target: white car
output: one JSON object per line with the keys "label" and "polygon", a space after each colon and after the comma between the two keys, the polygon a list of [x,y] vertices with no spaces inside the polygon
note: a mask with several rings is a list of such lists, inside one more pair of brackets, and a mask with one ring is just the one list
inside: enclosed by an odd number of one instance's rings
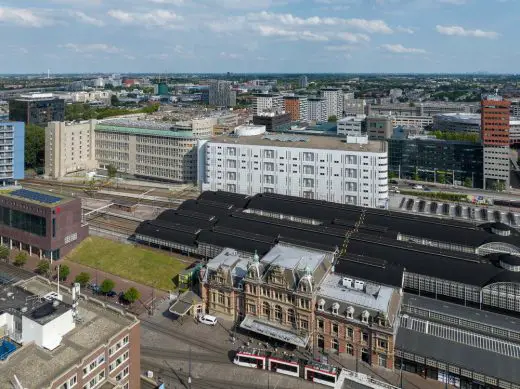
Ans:
{"label": "white car", "polygon": [[421,185],[415,185],[414,184],[413,189],[418,190],[422,190],[425,188]]}
{"label": "white car", "polygon": [[215,326],[217,323],[217,318],[213,316],[209,315],[203,315],[199,316],[199,322],[203,323],[203,324]]}

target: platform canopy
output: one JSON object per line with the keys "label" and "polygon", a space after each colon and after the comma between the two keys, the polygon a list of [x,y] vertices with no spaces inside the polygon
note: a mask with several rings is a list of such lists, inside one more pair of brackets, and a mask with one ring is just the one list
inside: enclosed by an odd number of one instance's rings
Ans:
{"label": "platform canopy", "polygon": [[271,322],[263,320],[257,317],[247,315],[240,325],[241,328],[258,333],[265,336],[287,343],[300,347],[306,347],[309,341],[309,334],[307,333],[299,334],[281,327],[275,325]]}
{"label": "platform canopy", "polygon": [[200,297],[192,291],[187,291],[180,295],[179,297],[175,302],[169,309],[170,312],[175,314],[179,316],[183,316],[187,314],[193,306],[199,305],[203,303]]}

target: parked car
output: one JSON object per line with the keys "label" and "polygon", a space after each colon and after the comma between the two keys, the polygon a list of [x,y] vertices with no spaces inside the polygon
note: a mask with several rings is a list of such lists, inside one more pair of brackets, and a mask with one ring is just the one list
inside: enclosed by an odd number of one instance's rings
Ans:
{"label": "parked car", "polygon": [[398,181],[394,179],[393,179],[389,181],[390,183],[391,184],[398,185]]}
{"label": "parked car", "polygon": [[425,188],[421,185],[415,185],[414,184],[413,189],[419,190],[423,190]]}
{"label": "parked car", "polygon": [[203,315],[199,316],[199,322],[203,323],[203,324],[215,326],[217,323],[217,318],[213,316],[209,315]]}
{"label": "parked car", "polygon": [[430,192],[432,190],[428,187],[424,187],[423,190],[427,192]]}

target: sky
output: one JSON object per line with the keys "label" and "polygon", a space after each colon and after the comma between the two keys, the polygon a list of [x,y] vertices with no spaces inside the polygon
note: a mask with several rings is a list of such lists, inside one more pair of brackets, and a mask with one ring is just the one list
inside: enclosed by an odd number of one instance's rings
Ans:
{"label": "sky", "polygon": [[520,73],[520,46],[517,41],[520,30],[520,0],[0,0],[0,73],[55,73],[136,72],[181,73],[229,72],[324,73],[469,73],[473,72]]}

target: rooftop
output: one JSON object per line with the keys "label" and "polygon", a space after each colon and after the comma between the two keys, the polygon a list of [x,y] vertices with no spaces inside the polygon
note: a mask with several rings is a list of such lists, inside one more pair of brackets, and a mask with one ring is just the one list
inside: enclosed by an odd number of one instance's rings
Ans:
{"label": "rooftop", "polygon": [[318,267],[327,257],[329,253],[280,243],[271,249],[265,256],[261,258],[260,262],[266,265],[279,266],[285,269],[303,271],[308,268],[313,273]]}
{"label": "rooftop", "polygon": [[174,131],[166,129],[159,129],[141,128],[111,125],[105,123],[103,124],[97,124],[95,130],[101,132],[107,132],[122,133],[132,135],[155,136],[163,137],[184,138],[193,138],[193,133],[190,131]]}
{"label": "rooftop", "polygon": [[365,283],[364,289],[359,290],[352,287],[347,287],[342,284],[343,277],[335,273],[330,273],[325,278],[321,284],[318,291],[318,296],[329,299],[334,302],[344,303],[378,312],[388,312],[392,297],[395,289],[387,286],[378,285],[373,283]]}
{"label": "rooftop", "polygon": [[379,141],[371,141],[366,144],[350,144],[345,142],[343,138],[316,136],[296,136],[293,138],[277,138],[274,134],[263,135],[240,137],[224,135],[213,137],[210,142],[261,146],[276,147],[288,147],[310,149],[326,149],[359,152],[377,152],[382,153],[386,151],[383,143]]}
{"label": "rooftop", "polygon": [[[445,121],[457,122],[461,122],[480,126],[481,122],[481,114],[477,113],[462,113],[458,112],[456,113],[443,113],[434,115],[435,118],[441,119]],[[520,117],[510,117],[510,125],[520,125]]]}
{"label": "rooftop", "polygon": [[[15,374],[26,389],[40,389],[50,385],[52,379],[59,376],[69,370],[71,365],[82,362],[84,358],[119,334],[124,329],[139,323],[136,318],[94,299],[80,299],[78,311],[80,320],[76,322],[75,328],[64,336],[60,346],[52,351],[47,350],[30,343],[23,346],[14,353],[5,361],[0,363],[0,388],[7,388],[12,387],[11,381]],[[36,295],[44,295],[56,291],[56,286],[41,278],[35,277],[30,279],[20,281],[17,285],[29,293]],[[73,301],[68,288],[62,287],[60,291],[66,304]]]}
{"label": "rooftop", "polygon": [[0,196],[8,197],[14,199],[32,203],[44,206],[53,207],[65,203],[74,199],[60,195],[50,194],[44,192],[40,192],[35,190],[21,189],[17,189],[4,191],[0,191]]}

